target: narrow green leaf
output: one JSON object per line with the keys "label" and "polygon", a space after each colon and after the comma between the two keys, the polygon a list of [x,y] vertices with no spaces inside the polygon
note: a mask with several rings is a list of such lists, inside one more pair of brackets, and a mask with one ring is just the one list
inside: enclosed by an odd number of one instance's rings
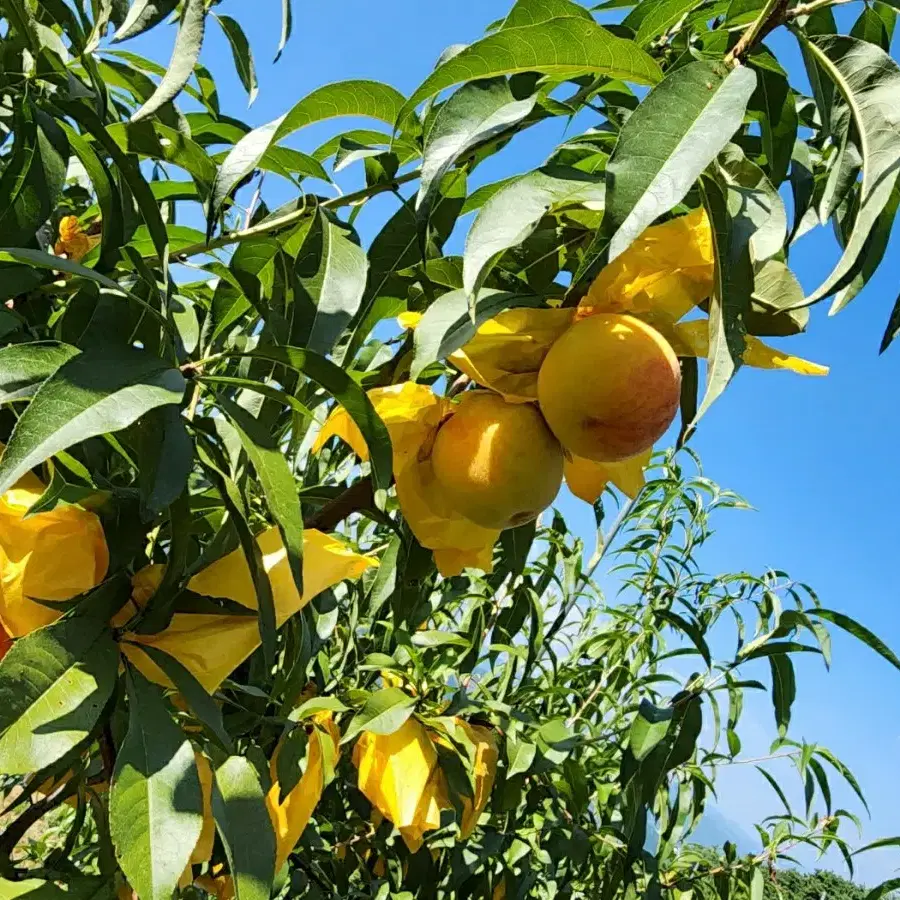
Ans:
{"label": "narrow green leaf", "polygon": [[236,357],[242,357],[265,359],[279,363],[301,373],[321,386],[345,409],[359,428],[369,448],[373,478],[377,489],[385,492],[391,482],[393,458],[390,439],[387,429],[363,390],[345,371],[323,357],[296,347],[260,347],[253,351],[230,354]]}
{"label": "narrow green leaf", "polygon": [[258,94],[258,82],[255,65],[250,44],[240,24],[232,17],[222,14],[213,14],[225,34],[231,48],[233,60],[238,76],[249,98],[248,105],[252,105]]}
{"label": "narrow green leaf", "polygon": [[570,16],[550,19],[537,24],[505,29],[475,42],[444,62],[428,77],[403,106],[397,119],[397,127],[403,130],[419,103],[450,87],[460,83],[522,72],[535,72],[564,78],[591,73],[643,84],[654,84],[660,80],[660,71],[656,62],[632,42],[618,37],[595,23],[579,17]]}
{"label": "narrow green leaf", "polygon": [[411,717],[417,701],[398,687],[387,687],[369,695],[362,710],[356,714],[350,723],[341,740],[342,744],[349,742],[362,731],[380,735],[389,735],[398,730]]}
{"label": "narrow green leaf", "polygon": [[772,697],[776,723],[780,737],[785,738],[790,724],[792,706],[796,696],[796,682],[793,665],[789,657],[785,653],[768,657],[772,678]]}
{"label": "narrow green leaf", "polygon": [[470,298],[476,294],[502,252],[523,242],[533,233],[541,219],[553,208],[585,206],[591,209],[602,209],[606,192],[605,180],[571,168],[545,167],[503,186],[484,204],[472,225],[466,240],[464,259],[464,286]]}
{"label": "narrow green leaf", "polygon": [[240,543],[256,594],[258,606],[257,616],[265,666],[270,669],[274,664],[277,640],[277,618],[272,585],[266,571],[261,550],[250,527],[245,499],[237,485],[226,470],[228,462],[217,459],[201,441],[196,444],[200,460],[219,492],[227,512],[231,518]]}
{"label": "narrow green leaf", "polygon": [[146,644],[132,644],[151,659],[164,673],[170,680],[196,717],[215,735],[223,749],[230,753],[232,744],[230,736],[224,726],[221,708],[191,672],[178,660],[156,647]]}
{"label": "narrow green leaf", "polygon": [[882,897],[892,895],[895,891],[900,890],[900,877],[896,877],[885,881],[874,888],[866,895],[865,900],[881,900]]}
{"label": "narrow green leaf", "polygon": [[231,756],[215,770],[212,804],[217,830],[224,846],[234,883],[235,900],[269,900],[274,879],[276,844],[271,821],[266,805],[264,793],[256,771],[249,760],[240,756]]}
{"label": "narrow green leaf", "polygon": [[785,73],[773,70],[774,57],[764,51],[766,55],[761,61],[765,64],[754,64],[755,56],[750,59],[757,76],[757,86],[749,102],[749,111],[759,118],[761,136],[766,158],[766,173],[776,188],[786,179],[791,160],[799,124],[795,98]]}
{"label": "narrow green leaf", "polygon": [[748,661],[755,659],[768,657],[781,654],[801,652],[821,653],[819,648],[788,641],[772,641],[756,647],[746,654],[742,654],[740,658],[742,663]]}
{"label": "narrow green leaf", "polygon": [[113,267],[118,257],[118,251],[125,239],[122,200],[119,190],[109,170],[90,144],[65,121],[59,121],[60,126],[65,131],[71,148],[83,166],[94,188],[101,215],[102,224],[99,267],[109,270]]}
{"label": "narrow green leaf", "polygon": [[113,44],[135,37],[162,22],[178,5],[178,0],[134,0],[124,20],[112,38]]}
{"label": "narrow green leaf", "polygon": [[764,777],[776,793],[784,806],[788,816],[792,815],[791,807],[783,790],[776,779],[768,772],[760,766],[754,766]]}
{"label": "narrow green leaf", "polygon": [[0,404],[27,399],[34,395],[42,383],[55,373],[61,365],[80,352],[77,348],[64,344],[53,342],[39,342],[28,344],[14,344],[0,349]]}
{"label": "narrow green leaf", "polygon": [[709,179],[702,181],[703,197],[712,228],[715,267],[713,293],[710,299],[709,324],[709,340],[706,387],[702,402],[692,423],[693,428],[726,387],[742,363],[746,344],[746,327],[744,319],[749,310],[753,276],[748,229],[738,227],[738,218],[744,209],[742,196],[740,192]]}
{"label": "narrow green leaf", "polygon": [[839,627],[869,647],[896,668],[900,670],[900,658],[876,635],[851,617],[839,612],[817,607],[806,610],[808,615],[824,619]]}
{"label": "narrow green leaf", "polygon": [[279,42],[273,63],[277,63],[281,56],[291,36],[293,25],[293,17],[292,0],[282,0],[281,32]]}
{"label": "narrow green leaf", "polygon": [[130,348],[108,346],[89,350],[67,361],[42,385],[18,421],[0,462],[0,494],[5,493],[29,470],[57,453],[91,437],[118,431],[130,425],[151,409],[167,404],[181,403],[186,383],[180,372],[146,352]]}
{"label": "narrow green leaf", "polygon": [[608,189],[603,229],[609,237],[609,260],[615,259],[656,219],[681,201],[707,166],[713,161],[741,124],[746,106],[756,86],[756,74],[745,66],[730,70],[718,63],[696,61],[674,71],[655,87],[625,123],[607,167]]}
{"label": "narrow green leaf", "polygon": [[84,103],[60,100],[57,104],[98,142],[110,156],[134,196],[153,241],[160,263],[165,267],[167,263],[168,241],[167,232],[157,202],[149,185],[142,173],[138,162],[122,150],[108,132],[106,125],[93,109]]}
{"label": "narrow green leaf", "polygon": [[128,667],[129,725],[125,738],[118,752],[110,790],[109,824],[118,862],[130,885],[144,900],[170,900],[200,835],[203,822],[203,804],[200,781],[191,744],[169,713],[160,688]]}
{"label": "narrow green leaf", "polygon": [[306,343],[308,350],[327,356],[358,311],[366,288],[368,261],[366,253],[352,238],[346,227],[324,211],[319,210],[296,261],[295,272],[303,289],[316,308]]}
{"label": "narrow green leaf", "polygon": [[207,237],[211,237],[217,219],[226,201],[232,192],[253,169],[257,167],[276,138],[276,133],[284,118],[283,116],[246,134],[229,152],[219,168],[213,187],[208,211],[207,228]]}
{"label": "narrow green leaf", "polygon": [[99,619],[71,616],[17,640],[0,663],[0,770],[8,775],[32,772],[54,763],[87,737],[93,728],[113,691],[117,680],[118,652],[107,622]]}
{"label": "narrow green leaf", "polygon": [[303,596],[303,522],[296,484],[289,465],[278,442],[254,416],[224,396],[219,396],[217,401],[235,428],[263,490],[268,508],[278,527],[286,550],[291,571],[298,593]]}
{"label": "narrow green leaf", "polygon": [[667,735],[673,719],[673,709],[669,707],[663,708],[657,707],[647,700],[642,700],[637,714],[632,724],[629,734],[629,748],[632,754],[638,762],[644,760],[652,751]]}
{"label": "narrow green leaf", "polygon": [[899,294],[892,309],[884,334],[881,341],[879,351],[880,354],[884,353],[900,332],[900,295]]}
{"label": "narrow green leaf", "polygon": [[853,126],[858,136],[860,154],[862,158],[862,179],[859,190],[859,209],[840,260],[822,284],[805,299],[806,306],[814,303],[844,286],[853,276],[864,245],[879,216],[889,201],[900,170],[900,120],[891,114],[894,99],[900,91],[900,66],[878,46],[841,35],[802,38],[804,47],[833,82],[846,105],[845,127]]}
{"label": "narrow green leaf", "polygon": [[187,83],[199,58],[204,36],[207,10],[205,0],[186,0],[182,14],[171,60],[165,74],[153,95],[132,117],[131,121],[139,121],[153,115],[165,104],[175,99]]}
{"label": "narrow green leaf", "polygon": [[5,157],[5,166],[0,179],[0,243],[16,246],[35,246],[35,231],[52,215],[65,182],[69,149],[66,136],[54,119],[35,108],[30,101],[19,102],[12,122],[14,143],[11,154]]}
{"label": "narrow green leaf", "polygon": [[520,100],[516,100],[506,79],[496,78],[469,83],[460,88],[440,107],[426,135],[417,202],[418,209],[427,211],[430,199],[441,178],[466,151],[481,142],[500,133],[522,120],[531,113],[537,99],[536,95]]}

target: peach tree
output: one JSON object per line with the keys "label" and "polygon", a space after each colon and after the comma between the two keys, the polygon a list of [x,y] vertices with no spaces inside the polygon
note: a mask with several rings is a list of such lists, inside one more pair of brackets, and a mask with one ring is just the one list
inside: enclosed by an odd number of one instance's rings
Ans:
{"label": "peach tree", "polygon": [[[229,113],[201,56],[206,29],[222,28],[249,99],[258,92],[253,52],[239,21],[210,0],[0,0],[0,778],[0,898],[239,898],[488,898],[762,897],[775,866],[801,846],[854,858],[846,831],[857,815],[833,800],[833,782],[866,804],[854,774],[831,751],[792,732],[797,653],[830,658],[830,627],[850,632],[897,669],[900,659],[872,633],[781,572],[705,575],[699,555],[717,511],[744,505],[700,473],[688,441],[741,367],[823,376],[828,370],[796,355],[813,305],[829,297],[836,312],[859,294],[882,260],[897,207],[900,148],[900,71],[888,52],[897,12],[889,3],[866,3],[848,34],[839,33],[831,7],[848,0],[609,0],[592,9],[571,0],[519,0],[472,45],[452,45],[410,97],[374,80],[338,81],[288,103],[281,117],[254,129]],[[771,696],[773,749],[758,765],[776,812],[759,826],[759,850],[691,846],[722,766],[743,763],[741,711],[754,691]],[[486,184],[478,168],[531,126],[578,117],[579,126],[534,170]],[[829,223],[841,247],[838,263],[807,296],[788,265],[795,240]],[[597,547],[590,553],[553,505],[562,485],[596,514]],[[813,95],[804,94],[764,41],[779,28],[797,40]],[[355,125],[307,152],[294,147],[304,126],[347,116]],[[175,37],[169,64],[136,54],[128,42],[154,28]],[[359,235],[356,216],[377,195],[393,195],[395,208],[373,235]],[[790,758],[799,778],[796,792],[769,773],[768,759]],[[295,10],[284,0],[277,55],[287,52]],[[895,310],[881,348],[898,329]]]}

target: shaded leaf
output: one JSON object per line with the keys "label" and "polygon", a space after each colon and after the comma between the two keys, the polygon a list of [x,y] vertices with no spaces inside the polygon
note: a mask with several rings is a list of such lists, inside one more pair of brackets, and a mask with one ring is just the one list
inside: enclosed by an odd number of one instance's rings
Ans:
{"label": "shaded leaf", "polygon": [[556,207],[585,205],[592,209],[602,208],[606,191],[604,179],[569,168],[545,167],[501,187],[483,206],[472,225],[466,240],[463,272],[464,286],[470,297],[476,293],[493,267],[500,253],[525,241],[534,231],[543,216]]}
{"label": "shaded leaf", "polygon": [[359,309],[366,288],[368,261],[365,251],[353,240],[345,227],[324,211],[319,210],[301,251],[297,256],[295,271],[303,288],[316,307],[306,344],[309,350],[325,355],[330,352]]}
{"label": "shaded leaf", "polygon": [[0,770],[9,775],[32,772],[54,763],[87,737],[93,728],[116,685],[118,662],[117,648],[107,623],[100,619],[72,616],[18,639],[0,663]]}
{"label": "shaded leaf", "polygon": [[439,109],[426,135],[416,208],[427,210],[431,195],[442,177],[465,152],[477,144],[504,131],[512,125],[522,121],[533,110],[537,97],[533,96],[520,100],[515,98],[506,79],[498,78],[468,83],[453,94]]}
{"label": "shaded leaf", "polygon": [[110,790],[109,824],[118,862],[129,883],[140,896],[149,900],[170,900],[200,835],[203,822],[203,799],[192,746],[185,734],[172,719],[159,687],[149,682],[138,671],[128,668],[129,720],[128,730],[118,751]]}
{"label": "shaded leaf", "polygon": [[236,429],[265,496],[267,506],[279,529],[286,551],[293,579],[299,595],[303,596],[303,522],[296,484],[290,467],[278,442],[258,419],[244,409],[223,396],[218,396],[218,403]]}
{"label": "shaded leaf", "polygon": [[121,430],[130,425],[148,411],[162,405],[179,403],[184,395],[185,381],[180,372],[148,353],[131,348],[108,346],[92,348],[63,364],[40,388],[18,421],[0,462],[0,494],[4,493],[28,471],[60,451],[88,438]]}
{"label": "shaded leaf", "polygon": [[869,647],[896,668],[900,670],[900,658],[876,635],[851,617],[837,611],[816,607],[806,611],[809,615],[824,619],[839,627]]}
{"label": "shaded leaf", "polygon": [[78,349],[69,345],[53,342],[39,342],[30,344],[14,344],[0,349],[0,404],[29,398],[35,394],[42,383],[48,379],[62,364],[79,353]]}
{"label": "shaded leaf", "polygon": [[231,756],[215,770],[212,800],[213,813],[218,833],[222,840],[234,882],[235,900],[269,900],[275,875],[275,837],[258,774],[250,761],[242,756]]}

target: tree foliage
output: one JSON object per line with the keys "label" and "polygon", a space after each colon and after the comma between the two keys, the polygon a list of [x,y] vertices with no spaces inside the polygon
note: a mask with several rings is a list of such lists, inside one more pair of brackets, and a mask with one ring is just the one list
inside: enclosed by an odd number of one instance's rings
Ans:
{"label": "tree foliage", "polygon": [[[897,207],[899,70],[887,51],[897,13],[881,2],[866,6],[849,36],[837,33],[831,2],[641,0],[613,27],[573,0],[520,0],[472,46],[451,48],[409,98],[381,82],[356,80],[320,87],[257,129],[223,112],[213,76],[200,61],[207,29],[222,28],[250,102],[257,93],[256,65],[239,20],[209,1],[3,0],[0,126],[0,606],[0,771],[15,783],[0,844],[0,895],[170,897],[204,890],[223,900],[262,900],[277,892],[310,897],[676,897],[698,891],[760,900],[769,872],[799,844],[852,856],[844,831],[856,814],[832,804],[831,781],[843,781],[865,802],[853,773],[825,747],[793,737],[796,653],[830,656],[829,628],[845,629],[898,669],[900,661],[875,635],[781,572],[705,575],[697,559],[715,512],[743,504],[696,471],[689,450],[649,455],[681,401],[681,446],[742,365],[821,375],[826,370],[764,343],[771,336],[800,340],[812,304],[831,296],[835,312],[853,299],[881,263]],[[618,323],[624,313],[666,363],[659,385],[640,366],[619,371],[627,389],[674,390],[672,410],[628,458],[580,459],[550,439],[572,492],[594,505],[599,540],[592,558],[558,512],[483,524],[435,503],[432,445],[473,384],[546,408],[538,373],[551,345],[594,314]],[[762,765],[777,813],[758,826],[761,852],[741,859],[730,843],[712,857],[685,844],[711,798],[718,768],[740,762],[744,694],[771,694],[774,754],[793,759],[806,801],[796,810]],[[550,149],[542,167],[472,190],[479,166],[532,125],[592,113],[594,124]],[[840,262],[806,298],[788,266],[793,241],[829,222],[841,246]],[[799,92],[763,39],[783,26],[798,39],[813,95]],[[302,153],[290,141],[304,126],[339,117],[372,119]],[[169,21],[175,40],[168,65],[133,53],[127,41]],[[355,229],[360,208],[387,193],[396,207],[369,243]],[[467,213],[475,213],[462,255],[445,253]],[[594,576],[610,565],[621,593],[607,599]],[[279,57],[295,26],[290,0],[284,0]],[[364,186],[341,193],[335,181],[354,165]],[[275,178],[290,186],[290,202],[272,201]],[[50,829],[36,846],[24,837],[35,824]],[[792,219],[778,191],[793,192]]]}

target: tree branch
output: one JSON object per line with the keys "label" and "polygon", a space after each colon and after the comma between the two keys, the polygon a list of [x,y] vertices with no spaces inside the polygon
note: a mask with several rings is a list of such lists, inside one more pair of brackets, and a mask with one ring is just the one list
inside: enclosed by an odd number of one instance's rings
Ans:
{"label": "tree branch", "polygon": [[304,527],[316,529],[325,532],[330,532],[339,524],[354,513],[370,508],[374,503],[374,488],[370,477],[366,477],[356,482],[345,490],[342,494],[326,504],[316,512],[304,519]]}

